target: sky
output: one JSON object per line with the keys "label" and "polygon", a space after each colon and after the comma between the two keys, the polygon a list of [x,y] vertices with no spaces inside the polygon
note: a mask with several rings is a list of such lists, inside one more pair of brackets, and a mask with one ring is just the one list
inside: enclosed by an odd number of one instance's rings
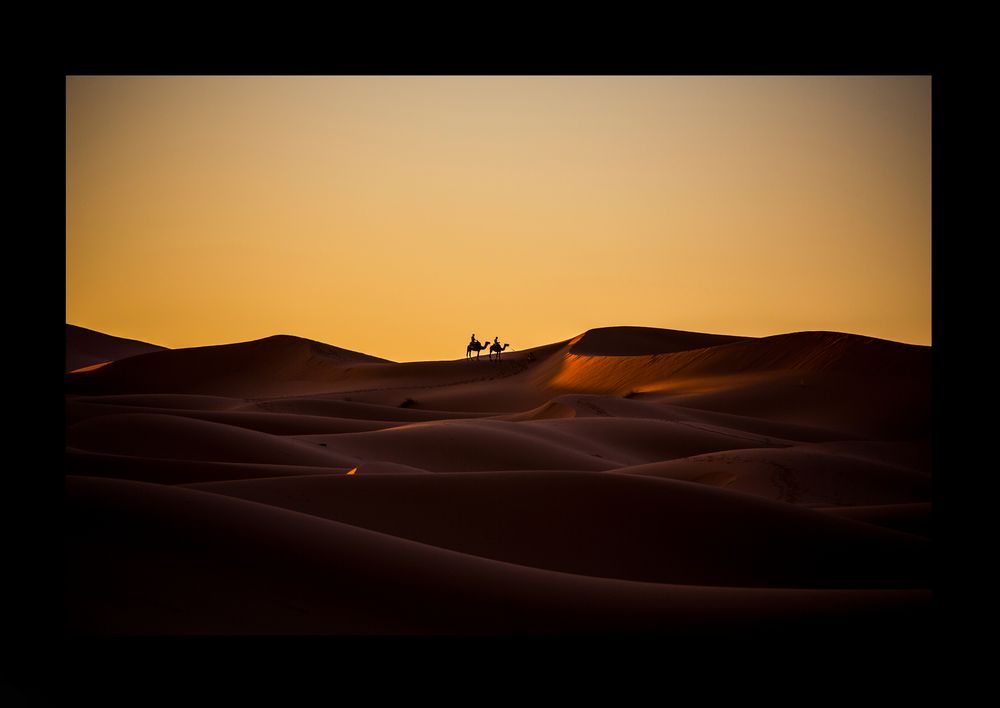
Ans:
{"label": "sky", "polygon": [[918,76],[335,76],[329,77],[69,76],[66,83],[66,322],[172,348],[247,341],[277,334],[292,334],[397,361],[461,358],[472,333],[483,342],[497,337],[517,350],[568,339],[594,327],[632,325],[754,337],[815,329],[848,332],[916,344],[931,345],[931,78]]}

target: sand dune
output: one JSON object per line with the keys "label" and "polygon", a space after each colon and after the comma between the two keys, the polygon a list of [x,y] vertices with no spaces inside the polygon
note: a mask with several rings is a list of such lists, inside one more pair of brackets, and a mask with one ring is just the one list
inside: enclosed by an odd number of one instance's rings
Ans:
{"label": "sand dune", "polygon": [[388,421],[369,421],[356,418],[338,418],[323,416],[268,413],[254,411],[232,410],[187,410],[179,408],[140,407],[75,401],[68,401],[67,406],[67,420],[71,423],[107,415],[140,413],[173,415],[223,424],[278,435],[356,432],[382,429],[401,424]]}
{"label": "sand dune", "polygon": [[640,419],[622,419],[607,417],[579,418],[530,421],[520,424],[520,429],[543,438],[553,440],[561,439],[578,449],[615,460],[621,464],[637,464],[642,461],[674,459],[708,452],[753,447],[783,447],[793,445],[792,441],[760,435],[712,424]]}
{"label": "sand dune", "polygon": [[67,391],[78,393],[166,393],[230,395],[242,396],[249,391],[274,393],[280,395],[288,391],[305,392],[323,388],[322,383],[339,378],[353,366],[384,361],[378,358],[306,339],[284,335],[278,335],[250,342],[162,351],[149,354],[139,362],[131,357],[90,372],[67,375]]}
{"label": "sand dune", "polygon": [[67,428],[66,439],[68,447],[95,452],[176,459],[239,462],[254,462],[322,466],[335,465],[338,457],[324,448],[296,440],[248,430],[233,426],[172,415],[130,413],[96,417],[79,422]]}
{"label": "sand dune", "polygon": [[74,325],[66,324],[66,355],[65,364],[67,372],[141,354],[157,351],[165,351],[164,347],[136,340],[112,336]]}
{"label": "sand dune", "polygon": [[672,353],[706,348],[748,339],[744,337],[708,334],[644,327],[631,327],[622,326],[591,329],[570,341],[568,348],[568,352],[576,355],[599,356],[630,356]]}
{"label": "sand dune", "polygon": [[229,480],[243,480],[274,477],[330,474],[343,475],[354,466],[354,460],[332,457],[328,466],[280,464],[241,462],[223,462],[152,457],[93,452],[70,448],[66,456],[66,470],[69,475],[112,478],[161,484],[182,484]]}
{"label": "sand dune", "polygon": [[618,418],[647,418],[657,420],[713,425],[771,438],[779,438],[791,441],[810,442],[841,440],[845,437],[845,433],[813,427],[747,416],[675,405],[671,402],[639,398],[623,398],[615,396],[587,394],[571,394],[556,397],[543,405],[528,411],[502,417],[507,420],[522,421],[552,418],[610,416]]}
{"label": "sand dune", "polygon": [[864,440],[842,441],[831,443],[817,443],[809,448],[817,453],[832,452],[840,456],[874,462],[922,473],[928,477],[932,474],[932,446],[929,438],[904,441],[872,441]]}
{"label": "sand dune", "polygon": [[[927,544],[913,538],[840,520],[837,516],[685,482],[601,473],[538,471],[385,477],[291,477],[200,484],[197,488],[299,511],[470,554],[524,565],[586,575],[664,583],[755,587],[919,587],[926,582],[924,563]],[[704,562],[721,548],[726,550],[710,564]]]}
{"label": "sand dune", "polygon": [[511,423],[472,421],[443,421],[432,423],[419,423],[375,432],[334,435],[297,436],[298,440],[312,445],[323,443],[331,450],[367,461],[374,460],[414,465],[420,468],[438,472],[451,472],[477,470],[541,469],[605,470],[614,467],[615,463],[576,448],[577,440],[550,440],[534,435]]}
{"label": "sand dune", "polygon": [[711,632],[846,633],[853,638],[922,633],[929,623],[932,484],[930,348],[826,331],[753,338],[631,327],[607,327],[533,349],[505,352],[500,361],[466,360],[459,345],[454,360],[395,363],[308,340],[283,335],[245,343],[141,353],[66,377],[68,629],[79,634],[457,634],[650,633],[678,638]]}
{"label": "sand dune", "polygon": [[763,447],[790,446],[792,442],[704,424],[688,424],[646,419],[583,418],[579,419],[529,421],[521,423],[493,420],[442,421],[407,425],[369,433],[297,436],[301,440],[313,443],[323,442],[331,449],[365,459],[378,459],[397,462],[409,461],[423,468],[438,471],[529,469],[567,469],[594,470],[657,460],[678,458],[710,451]]}
{"label": "sand dune", "polygon": [[870,506],[826,507],[821,510],[838,516],[926,537],[932,537],[932,528],[931,521],[932,507],[931,503],[893,504]]}
{"label": "sand dune", "polygon": [[[930,369],[930,348],[849,334],[817,331],[801,332],[758,338],[722,338],[698,348],[685,347],[666,352],[656,360],[657,367],[674,374],[683,373],[686,377],[780,370],[813,371],[837,371],[873,375],[923,378]],[[587,346],[584,352],[575,352],[570,346],[570,354],[580,355],[620,356],[622,351],[612,346],[607,350]],[[613,361],[601,363],[607,366],[639,362]],[[595,336],[591,331],[581,338],[582,343]],[[611,341],[615,340],[614,333],[602,332]]]}
{"label": "sand dune", "polygon": [[838,431],[841,439],[910,439],[930,436],[931,389],[929,380],[908,380],[890,377],[845,374],[840,372],[816,372],[804,376],[797,372],[774,372],[750,378],[741,377],[738,381],[716,381],[704,391],[675,393],[668,390],[663,392],[664,399],[675,405],[729,413]]}
{"label": "sand dune", "polygon": [[[783,335],[735,341],[702,348],[639,356],[622,356],[619,349],[609,348],[606,353],[592,346],[584,348],[585,354],[575,352],[571,341],[562,357],[550,357],[544,370],[543,382],[556,389],[598,392],[626,391],[633,387],[686,379],[777,371],[794,371],[804,375],[813,372],[841,372],[873,376],[925,380],[931,370],[930,348],[903,344],[854,335],[829,332],[801,332]],[[579,339],[582,344],[587,339],[588,334]]]}
{"label": "sand dune", "polygon": [[907,622],[927,615],[930,593],[919,590],[816,590],[704,588],[606,579],[542,570],[455,552],[321,518],[207,492],[116,480],[72,478],[68,480],[68,531],[69,551],[67,620],[69,631],[102,634],[212,634],[324,633],[349,634],[670,633],[676,636],[713,629],[775,631],[791,624],[815,632],[862,621],[867,626]]}
{"label": "sand dune", "polygon": [[430,474],[429,472],[409,465],[373,461],[364,462],[331,454],[328,466],[235,462],[217,462],[202,460],[185,460],[90,452],[72,448],[67,451],[66,468],[68,474],[82,476],[103,477],[164,484],[190,484],[204,482],[312,475],[333,475],[342,476],[352,469],[360,469],[366,476],[374,474]]}
{"label": "sand dune", "polygon": [[581,355],[567,351],[542,363],[531,374],[535,386],[548,392],[550,399],[566,393],[596,393],[663,401],[674,404],[829,430],[840,438],[860,436],[902,438],[929,434],[930,389],[930,348],[831,332],[804,332],[757,339],[750,339],[699,349],[647,356]]}
{"label": "sand dune", "polygon": [[929,476],[920,472],[848,455],[838,454],[835,445],[819,447],[804,445],[785,449],[739,449],[621,468],[617,472],[696,482],[796,504],[863,505],[897,502],[915,502],[931,500],[931,481]]}
{"label": "sand dune", "polygon": [[129,395],[74,396],[67,399],[75,403],[98,403],[103,405],[124,406],[133,406],[138,408],[157,409],[210,410],[231,410],[247,405],[246,399],[217,396],[178,394],[135,394]]}
{"label": "sand dune", "polygon": [[245,404],[245,409],[288,414],[324,416],[343,418],[354,418],[372,421],[387,421],[414,422],[445,419],[458,419],[488,415],[483,413],[467,412],[440,411],[365,403],[337,398],[313,398],[305,396],[283,399],[271,399]]}

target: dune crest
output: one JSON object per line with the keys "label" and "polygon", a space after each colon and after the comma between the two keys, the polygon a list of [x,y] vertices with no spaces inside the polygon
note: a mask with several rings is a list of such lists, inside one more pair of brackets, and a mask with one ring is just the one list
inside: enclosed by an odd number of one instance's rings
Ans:
{"label": "dune crest", "polygon": [[155,351],[166,351],[165,347],[137,340],[117,337],[75,325],[66,323],[66,371],[85,370],[101,366],[112,361]]}
{"label": "dune crest", "polygon": [[325,383],[337,380],[353,366],[387,362],[380,358],[289,335],[277,335],[249,342],[161,351],[110,363],[98,370],[73,374],[67,378],[67,390],[81,394],[96,393],[163,393],[239,395],[242,391],[257,394],[268,392],[280,394],[286,391],[305,392],[324,388]]}
{"label": "dune crest", "polygon": [[600,327],[561,342],[504,354],[501,359],[395,362],[284,334],[244,343],[138,353],[66,375],[68,626],[76,634],[468,634],[653,633],[676,639],[708,632],[802,633],[813,637],[840,630],[855,638],[920,634],[929,622],[933,496],[931,444],[931,349],[842,333],[802,332],[755,338],[637,327]]}

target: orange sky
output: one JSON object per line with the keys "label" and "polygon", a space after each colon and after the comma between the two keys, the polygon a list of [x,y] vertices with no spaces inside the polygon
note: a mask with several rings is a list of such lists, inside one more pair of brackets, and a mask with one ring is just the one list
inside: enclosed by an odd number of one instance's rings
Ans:
{"label": "orange sky", "polygon": [[757,336],[816,329],[851,332],[920,344],[931,344],[930,77],[67,77],[66,322],[170,347],[228,343],[285,332],[398,361],[461,358],[470,335],[509,342],[518,350],[568,338],[595,326],[634,325]]}

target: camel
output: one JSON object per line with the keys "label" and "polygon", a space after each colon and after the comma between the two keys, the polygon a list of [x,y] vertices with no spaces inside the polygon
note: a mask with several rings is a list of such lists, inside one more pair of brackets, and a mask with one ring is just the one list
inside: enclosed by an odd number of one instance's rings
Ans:
{"label": "camel", "polygon": [[499,361],[501,352],[510,346],[509,343],[505,343],[502,347],[498,344],[491,344],[490,349],[489,355],[491,359],[494,352],[495,352],[497,357],[497,361]]}
{"label": "camel", "polygon": [[481,350],[487,349],[488,345],[477,341],[473,343],[471,341],[467,346],[467,358],[471,358],[471,352],[474,351],[477,353],[477,358],[478,360]]}

